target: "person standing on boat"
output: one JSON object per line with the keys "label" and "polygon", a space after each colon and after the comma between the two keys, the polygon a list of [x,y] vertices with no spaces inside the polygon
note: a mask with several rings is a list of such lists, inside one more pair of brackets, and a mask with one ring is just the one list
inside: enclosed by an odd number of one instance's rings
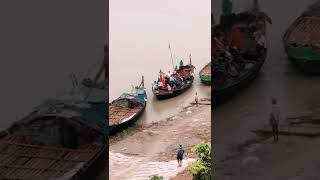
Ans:
{"label": "person standing on boat", "polygon": [[169,83],[171,87],[174,87],[175,85],[175,81],[173,76],[170,76],[169,79]]}
{"label": "person standing on boat", "polygon": [[184,64],[182,58],[179,63],[179,71],[181,72],[183,68]]}
{"label": "person standing on boat", "polygon": [[158,88],[158,84],[155,80],[152,84],[152,89],[157,90]]}
{"label": "person standing on boat", "polygon": [[235,47],[240,48],[241,46],[241,34],[240,27],[238,25],[234,25],[232,28],[231,33],[231,39],[230,37],[231,42],[230,43],[232,47]]}
{"label": "person standing on boat", "polygon": [[177,156],[178,166],[182,166],[182,162],[184,153],[184,148],[183,150],[182,145],[180,145],[178,151],[177,152]]}
{"label": "person standing on boat", "polygon": [[277,101],[274,97],[272,100],[272,112],[270,114],[270,124],[272,128],[272,133],[274,138],[274,142],[278,141],[279,137],[279,129],[278,129],[280,118],[280,112],[279,108],[280,109],[278,105],[277,106]]}
{"label": "person standing on boat", "polygon": [[164,88],[166,87],[166,80],[164,75],[162,75],[161,80],[163,89]]}
{"label": "person standing on boat", "polygon": [[161,69],[160,68],[159,75],[160,79],[163,73]]}
{"label": "person standing on boat", "polygon": [[263,52],[267,49],[267,44],[266,39],[262,32],[260,31],[258,31],[254,33],[255,40],[257,44],[257,49],[258,53]]}
{"label": "person standing on boat", "polygon": [[221,24],[224,31],[229,31],[229,29],[232,19],[233,4],[232,0],[223,0],[222,5],[222,15],[220,20],[220,24]]}
{"label": "person standing on boat", "polygon": [[232,0],[223,0],[222,5],[222,9],[224,17],[225,16],[230,16],[232,14],[233,8],[233,4]]}

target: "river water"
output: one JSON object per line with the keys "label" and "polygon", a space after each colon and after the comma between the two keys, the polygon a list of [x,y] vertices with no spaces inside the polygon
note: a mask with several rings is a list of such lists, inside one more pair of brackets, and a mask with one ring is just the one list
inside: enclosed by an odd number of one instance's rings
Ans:
{"label": "river water", "polygon": [[[140,121],[142,123],[156,122],[176,113],[181,110],[181,107],[187,104],[194,99],[194,93],[198,91],[199,97],[208,97],[210,94],[210,87],[201,84],[198,74],[202,67],[210,61],[210,26],[211,0],[206,0],[202,1],[168,0],[157,1],[143,0],[129,1],[131,0],[111,0],[109,6],[110,14],[109,35],[110,39],[109,74],[110,79],[109,84],[110,101],[114,100],[124,92],[131,89],[131,85],[139,85],[143,74],[145,78],[145,85],[148,97],[148,101],[146,110]],[[192,62],[196,67],[196,75],[194,84],[190,89],[180,96],[170,99],[162,101],[155,99],[151,90],[151,83],[157,79],[159,70],[166,72],[172,69],[172,62],[170,58],[169,41],[173,54],[174,64],[177,65],[181,57],[185,63],[189,62],[189,54],[191,54]]]}
{"label": "river water", "polygon": [[[268,27],[268,44],[269,48],[268,57],[264,65],[258,78],[253,82],[249,88],[244,90],[237,96],[227,103],[219,107],[213,111],[214,130],[215,156],[217,160],[224,158],[229,148],[253,136],[250,131],[260,127],[268,122],[268,114],[271,108],[271,98],[274,97],[278,99],[281,110],[281,117],[302,113],[307,111],[316,104],[320,103],[319,91],[320,93],[320,77],[314,76],[309,76],[297,71],[287,58],[283,48],[282,37],[288,27],[314,0],[299,1],[283,0],[281,1],[260,1],[260,8],[272,18],[273,24]],[[234,3],[235,11],[243,10],[250,6],[251,0],[239,0]],[[218,15],[221,11],[220,5],[222,0],[214,1],[214,8],[216,23],[218,19]]]}
{"label": "river water", "polygon": [[106,40],[105,27],[106,19],[104,15],[105,10],[104,1],[87,1],[83,0],[57,1],[49,1],[45,2],[37,0],[15,2],[11,1],[0,1],[0,19],[1,23],[0,34],[0,70],[1,74],[0,79],[1,83],[0,104],[0,130],[4,129],[14,122],[28,114],[32,109],[44,100],[48,98],[52,98],[69,90],[73,86],[68,74],[73,73],[80,79],[87,74],[91,76],[95,74],[102,61],[104,54],[103,48]]}

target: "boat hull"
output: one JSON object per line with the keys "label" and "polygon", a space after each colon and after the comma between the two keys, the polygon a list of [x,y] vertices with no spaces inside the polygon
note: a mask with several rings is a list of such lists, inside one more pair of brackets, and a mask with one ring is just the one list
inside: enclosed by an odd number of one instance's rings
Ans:
{"label": "boat hull", "polygon": [[307,74],[320,75],[320,52],[314,49],[310,48],[297,48],[299,47],[294,48],[287,46],[286,48],[286,52],[288,57],[298,69],[303,72]]}
{"label": "boat hull", "polygon": [[118,133],[124,131],[122,130],[126,129],[131,126],[137,122],[144,112],[146,107],[146,102],[145,104],[141,110],[132,117],[132,118],[125,122],[120,124],[117,124],[109,126],[109,136],[112,136]]}
{"label": "boat hull", "polygon": [[213,90],[213,106],[215,106],[215,107],[222,104],[226,102],[236,95],[244,89],[248,87],[252,84],[253,80],[258,76],[261,69],[267,56],[267,52],[264,52],[263,56],[262,56],[259,64],[257,64],[253,71],[247,76],[242,79],[237,83],[233,85],[222,90]]}
{"label": "boat hull", "polygon": [[[212,71],[211,66],[211,62],[209,63],[204,67],[203,68],[200,72],[199,74],[201,82],[206,85],[210,85],[212,84],[211,77],[211,73]],[[210,72],[210,74],[206,73],[206,70],[209,70]]]}
{"label": "boat hull", "polygon": [[101,149],[100,153],[96,154],[96,155],[90,164],[88,164],[86,169],[84,169],[81,171],[78,172],[80,173],[73,178],[75,180],[81,180],[94,179],[98,176],[97,175],[101,173],[101,171],[105,170],[107,164],[108,158],[107,145],[106,145]]}
{"label": "boat hull", "polygon": [[[249,87],[252,83],[254,79],[258,76],[261,69],[266,59],[267,55],[267,48],[256,57],[252,57],[248,58],[243,56],[244,59],[256,60],[256,63],[248,72],[241,76],[235,81],[229,84],[226,84],[225,87],[217,87],[216,90],[213,86],[213,93],[212,91],[213,101],[213,106],[217,106],[222,104],[226,102],[236,95],[237,95],[244,89]],[[250,34],[249,39],[250,39],[254,38]],[[236,15],[238,16],[241,14],[245,14],[246,12]]]}
{"label": "boat hull", "polygon": [[154,94],[158,100],[163,100],[175,97],[183,93],[191,87],[193,83],[194,78],[192,78],[191,82],[185,87],[182,89],[176,90],[173,92],[172,93],[158,94],[153,91]]}
{"label": "boat hull", "polygon": [[202,78],[200,78],[202,83],[206,85],[211,85],[212,83],[211,79],[210,81]]}
{"label": "boat hull", "polygon": [[[285,51],[287,55],[289,60],[291,60],[298,70],[307,74],[320,75],[320,51],[318,45],[317,46],[318,41],[317,36],[313,36],[313,31],[318,31],[317,26],[318,28],[319,22],[319,3],[314,3],[316,4],[311,5],[307,10],[292,23],[286,32],[283,37],[283,42],[285,47]],[[312,31],[309,30],[310,26],[314,27]]]}

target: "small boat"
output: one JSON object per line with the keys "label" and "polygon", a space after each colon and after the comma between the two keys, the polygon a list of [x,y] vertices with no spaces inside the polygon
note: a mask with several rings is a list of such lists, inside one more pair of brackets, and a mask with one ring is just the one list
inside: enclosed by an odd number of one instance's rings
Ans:
{"label": "small boat", "polygon": [[152,88],[152,90],[154,94],[158,100],[162,100],[172,98],[177,96],[181,94],[191,87],[193,83],[194,79],[194,75],[193,74],[195,68],[191,63],[191,59],[189,64],[182,67],[181,66],[180,72],[184,71],[186,74],[187,75],[183,76],[183,80],[180,81],[179,85],[177,85],[171,88],[171,90],[166,87],[164,89],[163,87],[159,88]]}
{"label": "small boat", "polygon": [[67,180],[79,180],[94,179],[107,162],[107,143],[108,135],[107,112],[107,100],[108,96],[106,92],[107,87],[105,82],[100,81],[106,61],[106,57],[103,65],[93,80],[86,78],[79,85],[74,75],[72,75],[74,88],[70,92],[66,93],[59,97],[53,99],[49,99],[36,108],[28,115],[22,119],[16,122],[4,131],[0,132],[0,179],[29,179],[42,180],[46,179]]}
{"label": "small boat", "polygon": [[142,83],[138,86],[134,88],[131,92],[123,93],[120,97],[113,101],[109,104],[109,135],[113,135],[133,125],[139,118],[143,113],[146,107],[147,103],[147,95],[144,86],[144,80],[142,80]]}
{"label": "small boat", "polygon": [[209,62],[206,66],[205,65],[201,71],[200,71],[199,75],[202,83],[207,85],[211,85],[212,81],[211,83],[211,62]]}
{"label": "small boat", "polygon": [[285,50],[289,59],[301,70],[306,73],[313,74],[320,74],[320,38],[319,34],[320,28],[320,1],[319,1],[309,7],[301,16],[297,18],[284,35],[283,39],[285,47]]}
{"label": "small boat", "polygon": [[265,37],[266,22],[272,23],[270,18],[264,13],[257,8],[257,1],[255,1],[255,6],[251,9],[247,11],[236,14],[234,14],[232,21],[230,21],[228,25],[239,30],[240,38],[240,42],[238,48],[226,47],[225,41],[221,41],[220,39],[229,39],[231,34],[220,29],[224,26],[218,25],[213,27],[212,50],[212,55],[213,77],[212,81],[213,85],[213,103],[215,106],[225,102],[238,93],[244,88],[249,86],[253,80],[257,77],[262,66],[263,65],[267,55],[267,48],[257,49],[256,43],[254,35],[254,31],[250,24],[259,24],[261,34]]}

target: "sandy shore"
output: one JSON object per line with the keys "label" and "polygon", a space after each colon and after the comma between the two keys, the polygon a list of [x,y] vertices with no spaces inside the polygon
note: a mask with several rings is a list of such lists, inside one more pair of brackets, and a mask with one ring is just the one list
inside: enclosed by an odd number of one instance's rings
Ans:
{"label": "sandy shore", "polygon": [[[204,143],[211,142],[211,105],[200,105],[197,107],[194,105],[185,108],[175,116],[166,119],[158,123],[140,129],[119,140],[111,142],[109,156],[109,180],[124,179],[147,179],[148,176],[157,174],[167,179],[175,177],[178,173],[185,178],[190,179],[192,178],[190,174],[184,171],[188,164],[190,162],[194,161],[194,156],[190,151],[193,146],[199,143]],[[176,151],[181,143],[184,147],[186,151],[182,167],[177,167],[176,156]]]}
{"label": "sandy shore", "polygon": [[242,143],[225,148],[225,156],[216,161],[214,168],[215,171],[213,179],[222,180],[249,180],[253,179],[266,180],[315,180],[320,179],[320,160],[318,157],[320,149],[320,138],[314,138],[298,136],[280,136],[278,142],[274,144],[272,136],[257,136],[253,134],[252,136]]}

